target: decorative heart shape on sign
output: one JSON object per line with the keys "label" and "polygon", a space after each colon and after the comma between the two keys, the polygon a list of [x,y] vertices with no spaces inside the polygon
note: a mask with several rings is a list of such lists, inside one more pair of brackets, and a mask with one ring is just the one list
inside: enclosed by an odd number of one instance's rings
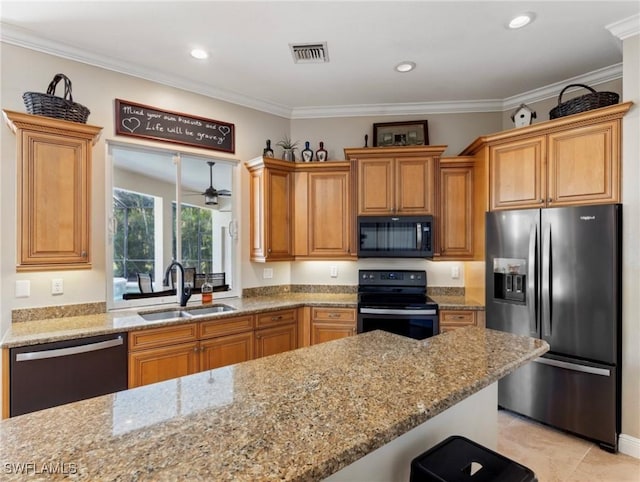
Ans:
{"label": "decorative heart shape on sign", "polygon": [[230,133],[230,128],[227,126],[220,126],[218,129],[220,133],[224,135],[225,136]]}
{"label": "decorative heart shape on sign", "polygon": [[132,133],[141,125],[140,120],[134,117],[130,118],[126,118],[122,120],[122,126],[127,130]]}

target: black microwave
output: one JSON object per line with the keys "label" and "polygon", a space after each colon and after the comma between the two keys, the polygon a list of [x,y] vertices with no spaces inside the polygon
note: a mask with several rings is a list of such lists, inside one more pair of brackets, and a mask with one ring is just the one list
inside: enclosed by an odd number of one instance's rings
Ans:
{"label": "black microwave", "polygon": [[429,258],[433,256],[433,217],[429,215],[423,216],[359,216],[357,221],[358,247],[358,257]]}

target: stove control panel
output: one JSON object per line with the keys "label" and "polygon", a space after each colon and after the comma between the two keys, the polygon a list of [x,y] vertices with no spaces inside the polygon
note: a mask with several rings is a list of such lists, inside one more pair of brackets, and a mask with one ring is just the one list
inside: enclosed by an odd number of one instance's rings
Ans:
{"label": "stove control panel", "polygon": [[410,270],[359,270],[359,285],[383,285],[388,286],[392,285],[413,286],[426,286],[426,271]]}

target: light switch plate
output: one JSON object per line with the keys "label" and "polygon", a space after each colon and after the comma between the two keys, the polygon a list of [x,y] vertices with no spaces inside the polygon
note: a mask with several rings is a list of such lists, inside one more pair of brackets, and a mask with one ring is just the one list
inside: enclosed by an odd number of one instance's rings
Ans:
{"label": "light switch plate", "polygon": [[330,266],[330,277],[335,278],[339,277],[338,276],[338,267],[334,265]]}
{"label": "light switch plate", "polygon": [[460,277],[460,269],[458,266],[455,266],[451,267],[451,278],[454,279],[459,279]]}
{"label": "light switch plate", "polygon": [[30,280],[18,280],[15,284],[15,298],[25,298],[30,297]]}
{"label": "light switch plate", "polygon": [[271,268],[264,268],[263,273],[263,279],[269,279],[273,278],[273,269]]}

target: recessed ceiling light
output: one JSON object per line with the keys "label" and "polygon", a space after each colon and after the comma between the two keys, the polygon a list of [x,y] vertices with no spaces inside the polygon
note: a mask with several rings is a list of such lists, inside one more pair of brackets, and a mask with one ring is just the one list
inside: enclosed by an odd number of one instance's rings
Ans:
{"label": "recessed ceiling light", "polygon": [[208,58],[208,54],[205,50],[197,48],[191,50],[190,54],[193,58],[200,59],[200,60]]}
{"label": "recessed ceiling light", "polygon": [[518,29],[523,27],[527,25],[532,22],[535,16],[533,13],[527,13],[518,15],[511,19],[509,23],[508,22],[508,27],[512,29]]}
{"label": "recessed ceiling light", "polygon": [[416,63],[411,61],[404,61],[396,65],[395,69],[397,72],[404,73],[409,72],[415,69],[416,65]]}

